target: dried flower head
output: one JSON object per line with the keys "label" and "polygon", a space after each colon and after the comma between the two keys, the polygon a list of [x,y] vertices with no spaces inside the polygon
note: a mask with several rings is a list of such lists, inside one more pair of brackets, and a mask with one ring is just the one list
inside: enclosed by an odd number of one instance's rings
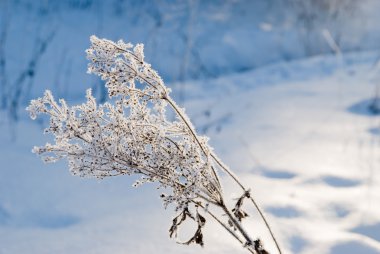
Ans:
{"label": "dried flower head", "polygon": [[[103,178],[120,175],[139,175],[141,179],[135,182],[135,187],[147,182],[154,182],[167,193],[160,195],[166,208],[171,203],[179,214],[173,220],[173,224],[169,231],[171,237],[176,237],[179,226],[188,218],[198,225],[193,237],[183,244],[197,243],[203,246],[203,237],[202,230],[207,220],[199,213],[199,207],[206,208],[211,204],[228,214],[228,222],[244,237],[248,250],[252,253],[256,253],[251,239],[240,224],[241,220],[248,215],[241,209],[244,198],[250,198],[249,194],[233,174],[216,156],[207,142],[209,138],[198,135],[184,111],[170,98],[170,92],[156,71],[144,61],[143,44],[134,45],[121,41],[115,42],[91,36],[92,46],[86,51],[89,61],[88,72],[98,75],[105,81],[110,101],[103,104],[97,104],[89,89],[86,94],[87,101],[81,105],[70,106],[61,98],[57,103],[50,91],[46,91],[43,97],[33,100],[27,108],[33,120],[40,114],[47,114],[50,118],[50,126],[44,130],[54,136],[54,144],[47,143],[45,146],[33,148],[33,152],[41,155],[45,162],[54,162],[61,159],[67,159],[70,170],[75,176]],[[237,182],[244,191],[244,195],[239,199],[232,212],[225,206],[221,185],[215,169],[222,168]],[[237,234],[208,210],[203,210],[208,213],[238,240],[244,243]],[[169,111],[177,117],[169,121]]]}
{"label": "dried flower head", "polygon": [[[33,151],[43,156],[45,162],[53,162],[59,159],[67,158],[71,172],[76,175],[102,178],[110,176],[125,174],[141,174],[141,180],[136,182],[136,186],[146,182],[158,182],[161,187],[172,190],[170,194],[162,196],[165,204],[174,203],[178,210],[199,196],[204,196],[215,202],[219,202],[221,193],[220,186],[211,168],[211,164],[208,157],[203,154],[202,150],[193,139],[186,126],[180,120],[168,121],[166,114],[167,103],[160,98],[166,97],[169,92],[156,72],[147,64],[143,60],[143,48],[141,44],[136,45],[132,50],[132,44],[126,44],[120,41],[116,44],[107,40],[101,40],[92,35],[92,46],[87,52],[90,60],[89,71],[102,77],[106,82],[110,97],[116,97],[112,104],[108,102],[98,106],[90,90],[87,90],[87,102],[81,105],[70,107],[61,99],[57,104],[50,91],[46,91],[44,97],[32,101],[28,109],[33,120],[40,112],[50,115],[50,126],[44,131],[55,135],[55,145],[47,144],[43,147],[34,148]],[[205,148],[208,139],[202,138]],[[136,81],[142,88],[136,88]]]}

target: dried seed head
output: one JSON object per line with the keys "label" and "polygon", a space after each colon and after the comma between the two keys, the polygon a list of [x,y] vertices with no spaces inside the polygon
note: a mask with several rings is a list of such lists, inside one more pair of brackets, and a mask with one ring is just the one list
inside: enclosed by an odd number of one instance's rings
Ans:
{"label": "dried seed head", "polygon": [[133,185],[138,186],[147,182],[155,182],[168,193],[161,197],[165,205],[174,204],[176,210],[180,210],[190,202],[202,196],[217,203],[221,198],[221,190],[212,167],[209,156],[203,152],[209,150],[206,137],[200,138],[202,147],[196,141],[189,130],[189,126],[180,118],[168,121],[167,114],[169,90],[155,70],[144,61],[143,44],[134,45],[119,40],[117,43],[91,36],[92,46],[86,51],[89,62],[88,71],[100,76],[106,83],[109,95],[115,98],[110,102],[98,105],[89,88],[86,93],[86,102],[80,105],[69,107],[63,99],[56,102],[50,91],[46,91],[43,97],[32,101],[27,109],[34,120],[39,113],[47,114],[50,118],[50,125],[45,131],[53,135],[56,143],[33,149],[37,154],[41,155],[46,162],[54,162],[60,159],[67,159],[71,172],[75,175],[100,178],[128,174],[138,174],[142,178]]}

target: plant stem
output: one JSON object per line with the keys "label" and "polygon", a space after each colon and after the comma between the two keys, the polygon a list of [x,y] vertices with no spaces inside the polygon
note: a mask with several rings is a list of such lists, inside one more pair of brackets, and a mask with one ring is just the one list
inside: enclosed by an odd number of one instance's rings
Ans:
{"label": "plant stem", "polygon": [[[249,198],[255,207],[265,224],[274,242],[279,253],[282,254],[282,252],[277,240],[262,210],[257,203],[254,198],[250,194]],[[248,191],[246,189],[241,183],[235,174],[213,153],[211,155],[212,157],[219,166],[229,175],[233,178],[235,182],[239,185],[244,192]]]}
{"label": "plant stem", "polygon": [[[164,99],[168,102],[185,124],[188,128],[190,132],[206,156],[207,154],[197,135],[196,134],[194,129],[188,119],[172,99],[168,95],[162,99]],[[218,165],[237,183],[244,192],[248,191],[241,183],[236,175],[217,157],[215,153],[211,152],[210,156],[211,156]],[[282,254],[282,252],[277,240],[265,216],[263,212],[260,208],[255,200],[251,196],[250,199],[254,205],[265,224],[276,246],[279,253]],[[247,236],[251,243],[253,242],[242,228],[242,234]],[[219,179],[214,169],[213,168],[213,172],[218,182],[220,185]],[[225,206],[221,207],[228,212],[227,215],[230,214],[227,208]],[[239,222],[238,225],[241,227]],[[230,216],[234,219],[232,215]]]}
{"label": "plant stem", "polygon": [[[237,240],[242,244],[244,244],[244,243],[235,232],[232,231],[226,224],[221,221],[218,217],[208,210],[206,212],[215,220],[226,230]],[[255,253],[257,252],[250,248],[248,248],[248,251],[253,254],[257,254]],[[205,209],[203,205],[195,202],[193,201],[197,205]]]}
{"label": "plant stem", "polygon": [[274,234],[271,229],[271,228],[262,211],[256,201],[250,195],[250,199],[254,205],[256,209],[259,213],[264,222],[270,233],[272,238],[275,243],[276,246],[279,253],[282,254],[281,248],[279,247],[279,243],[278,243],[276,238]]}
{"label": "plant stem", "polygon": [[237,230],[239,230],[239,231],[245,239],[248,246],[252,246],[253,242],[253,241],[251,238],[242,226],[240,222],[235,219],[237,218],[235,218],[224,204],[223,202],[220,206],[229,218],[232,223],[233,223]]}
{"label": "plant stem", "polygon": [[[206,157],[207,158],[208,158],[208,154],[199,139],[195,132],[194,128],[190,122],[179,107],[177,105],[174,100],[172,100],[170,96],[166,95],[163,99],[167,101],[171,106],[173,109],[182,120],[185,124],[193,137],[198,144],[201,149]],[[212,169],[213,174],[217,182],[218,188],[221,192],[221,186],[219,177],[213,167],[211,167]]]}
{"label": "plant stem", "polygon": [[[238,178],[212,151],[208,151],[201,142],[192,125],[190,121],[185,114],[179,107],[172,98],[168,95],[166,87],[162,82],[158,82],[158,85],[163,89],[164,93],[162,97],[163,100],[167,101],[186,126],[204,154],[207,159],[211,156],[211,157],[240,187],[245,193],[248,190],[243,186]],[[264,214],[260,208],[255,200],[250,196],[249,197],[263,220],[270,233],[273,240],[280,254],[283,254],[269,224]],[[240,224],[229,211],[221,199],[221,206],[226,213],[242,234],[246,239],[248,243],[252,244],[253,242],[245,231]],[[137,76],[156,89],[159,90],[154,84],[147,79],[139,75],[138,71],[126,64],[128,68],[134,71]],[[220,180],[215,168],[211,166],[211,169],[216,180],[217,188],[222,194]],[[113,46],[117,48],[121,51],[129,54],[133,56],[136,60],[140,61],[138,57],[132,52],[118,47],[118,45],[111,41],[109,41]]]}

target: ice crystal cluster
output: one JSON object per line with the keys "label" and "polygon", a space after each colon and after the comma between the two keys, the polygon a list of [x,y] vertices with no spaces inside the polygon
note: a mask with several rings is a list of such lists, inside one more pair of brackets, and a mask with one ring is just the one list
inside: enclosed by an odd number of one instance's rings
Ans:
{"label": "ice crystal cluster", "polygon": [[[81,105],[70,106],[62,99],[56,101],[50,91],[46,91],[43,97],[32,101],[27,109],[34,120],[41,113],[49,115],[50,125],[44,132],[54,135],[54,144],[47,143],[44,147],[36,147],[32,150],[41,156],[45,162],[54,162],[61,159],[67,159],[71,172],[75,175],[102,178],[119,175],[139,175],[139,180],[135,182],[135,186],[148,182],[156,182],[165,193],[161,194],[165,207],[172,204],[179,214],[173,219],[173,224],[169,231],[171,237],[177,235],[178,228],[185,219],[190,219],[197,223],[198,227],[193,237],[184,244],[196,243],[203,245],[202,229],[206,221],[199,211],[200,207],[206,208],[210,204],[222,209],[227,216],[229,222],[223,223],[207,209],[202,210],[208,213],[238,240],[247,247],[251,253],[261,253],[256,242],[252,240],[239,223],[247,215],[241,208],[244,198],[250,198],[249,192],[238,182],[244,193],[232,210],[227,208],[224,201],[221,185],[215,169],[222,168],[237,182],[236,178],[215,155],[207,142],[207,138],[198,135],[184,111],[170,98],[170,92],[156,71],[144,61],[143,44],[134,45],[120,41],[116,42],[91,36],[91,48],[86,51],[89,62],[88,71],[101,77],[106,83],[110,100],[99,106],[89,90],[86,95],[87,101]],[[192,204],[192,212],[188,209]],[[244,237],[242,241],[239,234]],[[169,114],[176,117],[168,117]]]}
{"label": "ice crystal cluster", "polygon": [[201,147],[195,142],[191,132],[180,118],[170,122],[166,116],[167,100],[170,90],[166,88],[161,78],[144,60],[143,45],[139,43],[134,47],[121,41],[116,43],[91,36],[92,47],[87,50],[87,56],[90,61],[87,71],[98,75],[105,81],[109,96],[115,100],[98,106],[90,90],[87,90],[87,102],[78,106],[69,107],[63,99],[56,102],[50,91],[46,91],[43,97],[32,101],[28,109],[32,118],[36,118],[38,113],[47,113],[50,117],[50,126],[44,131],[55,135],[55,144],[47,144],[43,147],[35,147],[34,152],[41,154],[46,162],[53,162],[59,159],[67,158],[71,172],[75,175],[86,176],[94,176],[100,178],[117,175],[128,174],[141,174],[141,179],[134,184],[139,185],[145,182],[157,182],[166,189],[171,189],[171,193],[162,195],[165,205],[174,202],[178,209],[200,195],[205,195],[217,203],[220,199],[220,186],[212,168],[209,156],[202,151],[208,151],[207,138],[200,137]]}

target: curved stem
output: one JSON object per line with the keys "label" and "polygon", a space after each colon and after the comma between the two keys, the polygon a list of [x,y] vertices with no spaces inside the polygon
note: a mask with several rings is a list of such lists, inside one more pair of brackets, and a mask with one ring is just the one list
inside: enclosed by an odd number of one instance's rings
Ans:
{"label": "curved stem", "polygon": [[[242,244],[244,244],[244,243],[235,232],[233,232],[230,228],[211,212],[208,210],[205,211],[216,221],[226,230],[237,240]],[[255,254],[256,254],[256,251],[250,248],[247,248],[250,253]],[[206,208],[201,204],[197,203],[193,201],[191,202],[193,202],[204,209]]]}
{"label": "curved stem", "polygon": [[[187,118],[172,99],[168,96],[167,96],[162,99],[165,99],[171,106],[176,112],[186,125],[194,138],[206,156],[207,156],[207,154],[204,148],[194,130],[194,129],[191,124]],[[215,153],[211,152],[210,156],[211,156],[218,165],[237,183],[243,191],[247,191],[246,189],[239,180],[237,176],[217,157]],[[251,196],[250,199],[253,203],[259,214],[263,220],[277,248],[279,253],[282,254],[282,252],[277,240],[264,214],[256,202]],[[220,185],[219,177],[217,175],[215,171],[215,169],[213,169],[213,173],[217,180],[219,185]],[[229,210],[226,207],[227,211]]]}
{"label": "curved stem", "polygon": [[271,229],[271,228],[262,211],[256,201],[250,196],[250,199],[254,205],[256,209],[260,215],[269,231],[273,240],[274,241],[276,246],[279,253],[282,254],[282,252],[279,246],[279,244],[274,234]]}
{"label": "curved stem", "polygon": [[[165,85],[162,84],[162,82],[157,83],[162,87],[164,91],[162,99],[167,101],[176,113],[182,120],[187,127],[190,133],[199,146],[207,159],[210,155],[218,165],[238,184],[243,191],[247,191],[245,187],[241,183],[235,174],[212,152],[208,153],[204,146],[200,141],[199,137],[197,136],[194,128],[184,113],[171,98],[168,94]],[[250,195],[250,199],[259,213],[270,233],[275,244],[280,254],[282,254],[281,250],[268,222],[265,217],[262,211],[254,199]],[[252,241],[240,224],[235,218],[229,211],[225,205],[221,202],[221,206],[226,213],[246,239],[248,243],[252,244]],[[126,63],[126,66],[137,73],[135,74],[144,81],[149,85],[150,85],[158,90],[156,86],[151,82],[147,79],[139,75],[139,73]],[[129,50],[125,50],[121,48],[116,44],[111,41],[108,41],[115,47],[122,51],[130,54],[137,60],[139,60],[135,54]],[[215,177],[217,186],[221,193],[221,187],[220,180],[218,176],[214,167],[211,167],[214,177]]]}
{"label": "curved stem", "polygon": [[211,156],[215,161],[230,177],[245,191],[246,191],[245,187],[241,184],[237,176],[230,170],[228,166],[223,163],[216,155],[214,152],[211,152]]}
{"label": "curved stem", "polygon": [[239,231],[245,239],[248,246],[252,246],[253,245],[253,241],[251,238],[242,226],[239,221],[235,220],[237,219],[235,218],[224,204],[221,204],[221,207],[226,214],[229,218],[230,220]]}
{"label": "curved stem", "polygon": [[[282,252],[278,242],[262,210],[252,196],[250,194],[249,198],[255,207],[266,226],[274,242],[279,253],[282,254]],[[213,153],[212,152],[211,156],[215,161],[227,174],[231,176],[234,180],[241,188],[244,192],[248,191],[245,188],[234,173]]]}
{"label": "curved stem", "polygon": [[[167,101],[171,106],[177,114],[182,120],[185,124],[193,137],[203,152],[206,157],[208,157],[208,153],[206,151],[204,147],[201,143],[198,137],[195,132],[194,128],[190,122],[184,114],[173,100],[168,96],[162,98]],[[220,180],[214,168],[212,168],[212,171],[215,178],[217,182],[219,188],[221,191],[221,187]]]}

